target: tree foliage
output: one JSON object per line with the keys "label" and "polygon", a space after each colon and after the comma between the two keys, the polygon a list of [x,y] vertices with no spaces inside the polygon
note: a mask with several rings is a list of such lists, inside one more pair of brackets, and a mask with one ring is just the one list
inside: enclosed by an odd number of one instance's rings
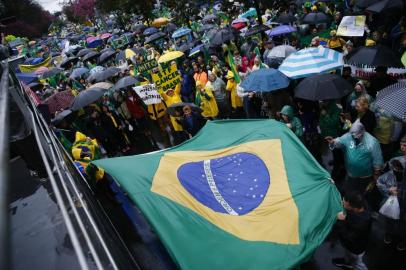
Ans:
{"label": "tree foliage", "polygon": [[95,0],[69,0],[71,1],[66,1],[63,5],[62,11],[66,16],[69,21],[76,23],[81,23],[85,22],[85,21],[93,18],[95,13]]}
{"label": "tree foliage", "polygon": [[118,15],[118,19],[123,19],[122,15],[125,17],[131,14],[141,15],[147,20],[152,18],[152,11],[154,7],[154,1],[138,0],[96,0],[96,6],[102,13],[109,14],[114,13]]}
{"label": "tree foliage", "polygon": [[32,0],[2,0],[4,9],[3,16],[11,17],[12,15],[16,18],[15,22],[6,25],[6,27],[4,31],[6,35],[11,34],[17,36],[32,38],[36,37],[40,37],[42,34],[47,33],[49,26],[54,18],[49,12],[44,10],[36,1]]}

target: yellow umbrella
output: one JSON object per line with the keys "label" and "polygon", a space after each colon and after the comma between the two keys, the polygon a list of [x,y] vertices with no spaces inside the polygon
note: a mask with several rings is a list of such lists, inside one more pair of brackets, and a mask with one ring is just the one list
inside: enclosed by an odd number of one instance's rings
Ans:
{"label": "yellow umbrella", "polygon": [[156,27],[160,27],[164,25],[168,24],[169,20],[169,19],[163,17],[155,19],[152,23],[152,26]]}
{"label": "yellow umbrella", "polygon": [[158,63],[163,63],[168,62],[183,56],[184,54],[183,52],[179,51],[172,51],[167,53],[166,53],[163,55],[158,59]]}
{"label": "yellow umbrella", "polygon": [[126,49],[125,52],[125,58],[128,59],[129,59],[136,55],[135,52],[130,49]]}

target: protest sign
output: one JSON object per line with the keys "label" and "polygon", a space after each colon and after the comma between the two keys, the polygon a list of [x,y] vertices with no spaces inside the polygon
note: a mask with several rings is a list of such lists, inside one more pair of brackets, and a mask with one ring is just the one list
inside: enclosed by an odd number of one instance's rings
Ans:
{"label": "protest sign", "polygon": [[168,91],[170,89],[174,89],[178,83],[180,83],[181,79],[180,75],[177,69],[176,65],[171,65],[171,66],[162,70],[157,73],[152,73],[152,78],[155,84],[158,89],[164,92]]}
{"label": "protest sign", "polygon": [[144,103],[145,105],[149,105],[161,103],[162,101],[161,97],[156,88],[154,84],[149,84],[141,86],[133,87],[133,89],[141,99]]}
{"label": "protest sign", "polygon": [[144,72],[149,71],[157,67],[158,67],[158,62],[154,59],[140,63],[137,67],[139,73],[143,73]]}
{"label": "protest sign", "polygon": [[[352,76],[361,79],[368,79],[372,77],[376,72],[375,73],[374,67],[359,66],[347,65],[351,67],[352,72]],[[406,69],[398,68],[388,68],[388,74],[398,80],[402,81],[406,80]]]}
{"label": "protest sign", "polygon": [[351,36],[353,37],[358,36],[363,36],[364,34],[366,17],[364,16],[344,16],[338,28],[337,33],[338,36]]}

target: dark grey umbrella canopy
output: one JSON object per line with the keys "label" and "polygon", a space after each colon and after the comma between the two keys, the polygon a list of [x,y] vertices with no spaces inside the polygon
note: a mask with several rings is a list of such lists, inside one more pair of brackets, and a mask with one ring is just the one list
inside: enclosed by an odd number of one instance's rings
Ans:
{"label": "dark grey umbrella canopy", "polygon": [[355,2],[355,6],[356,6],[362,9],[365,8],[366,8],[380,1],[381,0],[358,0],[356,1]]}
{"label": "dark grey umbrella canopy", "polygon": [[80,92],[75,98],[71,106],[70,110],[72,111],[76,111],[91,104],[95,102],[99,99],[108,91],[107,89],[97,88],[90,88],[92,89],[85,90]]}
{"label": "dark grey umbrella canopy", "polygon": [[277,23],[285,24],[289,24],[294,22],[297,21],[297,18],[294,16],[290,14],[284,13],[280,15],[276,20]]}
{"label": "dark grey umbrella canopy", "polygon": [[314,12],[308,14],[303,17],[302,22],[304,24],[316,24],[325,23],[330,21],[330,17],[326,14],[321,12]]}
{"label": "dark grey umbrella canopy", "polygon": [[333,74],[320,74],[305,78],[295,89],[295,97],[313,101],[326,100],[339,99],[353,91],[353,88],[351,84],[340,76]]}
{"label": "dark grey umbrella canopy", "polygon": [[250,36],[263,32],[270,30],[271,29],[267,26],[262,24],[260,25],[256,25],[250,28],[245,32],[244,36],[248,37],[249,36]]}
{"label": "dark grey umbrella canopy", "polygon": [[217,27],[216,25],[212,24],[205,24],[197,31],[200,33],[202,33],[208,31]]}
{"label": "dark grey umbrella canopy", "polygon": [[99,63],[101,64],[104,63],[110,59],[113,58],[116,53],[116,52],[112,50],[108,50],[104,52],[100,55],[99,59]]}
{"label": "dark grey umbrella canopy", "polygon": [[74,79],[80,78],[82,76],[90,71],[89,69],[82,67],[80,68],[78,68],[74,69],[69,77],[69,78]]}
{"label": "dark grey umbrella canopy", "polygon": [[217,20],[217,16],[213,14],[209,14],[205,16],[204,16],[202,20],[203,24],[204,23]]}
{"label": "dark grey umbrella canopy", "polygon": [[64,71],[64,69],[58,68],[54,68],[52,69],[51,69],[45,72],[41,75],[41,78],[44,79],[49,78],[58,74]]}
{"label": "dark grey umbrella canopy", "polygon": [[103,71],[94,73],[90,75],[87,79],[87,81],[92,82],[102,82],[108,79],[117,75],[121,70],[118,68],[114,67],[110,67]]}
{"label": "dark grey umbrella canopy", "polygon": [[75,63],[80,60],[79,59],[78,57],[71,57],[69,58],[68,58],[62,61],[60,65],[61,68],[65,68],[65,69],[72,63],[74,64]]}
{"label": "dark grey umbrella canopy", "polygon": [[91,52],[93,52],[93,50],[86,48],[85,49],[81,49],[77,54],[78,57],[82,57]]}
{"label": "dark grey umbrella canopy", "polygon": [[127,87],[136,85],[140,82],[137,79],[131,76],[126,76],[117,81],[117,82],[114,87],[115,89],[116,90],[123,89]]}
{"label": "dark grey umbrella canopy", "polygon": [[147,38],[146,39],[144,43],[147,44],[157,40],[166,36],[166,34],[162,32],[158,32],[156,33],[155,33],[151,35]]}
{"label": "dark grey umbrella canopy", "polygon": [[93,52],[90,52],[83,57],[82,60],[83,61],[87,61],[91,59],[93,59],[99,56],[100,54],[100,53],[92,51]]}
{"label": "dark grey umbrella canopy", "polygon": [[213,47],[221,46],[223,44],[229,41],[234,39],[235,37],[233,33],[233,32],[228,29],[224,28],[225,29],[221,29],[214,33],[210,38],[210,46]]}
{"label": "dark grey umbrella canopy", "polygon": [[72,110],[68,109],[66,110],[65,110],[57,114],[56,115],[52,120],[51,123],[54,124],[54,125],[59,123],[68,116],[72,114]]}
{"label": "dark grey umbrella canopy", "polygon": [[403,0],[383,0],[378,2],[377,2],[367,7],[366,10],[369,11],[377,13],[383,12],[391,10],[398,9],[402,10],[406,5],[406,2]]}
{"label": "dark grey umbrella canopy", "polygon": [[179,28],[175,25],[176,24],[169,22],[171,23],[169,23],[164,27],[163,32],[165,32],[167,34],[171,34],[177,29]]}
{"label": "dark grey umbrella canopy", "polygon": [[403,65],[400,59],[400,55],[398,55],[395,51],[388,47],[379,44],[374,46],[369,46],[359,47],[355,49],[347,55],[346,60],[346,64],[361,65],[365,65],[377,67],[379,66],[390,67],[403,68]]}

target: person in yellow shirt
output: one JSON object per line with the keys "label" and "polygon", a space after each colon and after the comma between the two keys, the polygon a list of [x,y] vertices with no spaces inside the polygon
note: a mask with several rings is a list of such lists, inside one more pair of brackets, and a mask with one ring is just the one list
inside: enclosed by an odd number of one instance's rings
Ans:
{"label": "person in yellow shirt", "polygon": [[[176,85],[175,89],[169,89],[168,91],[160,93],[168,107],[174,104],[182,102],[180,92],[180,83]],[[177,117],[170,116],[171,123],[173,128],[175,132],[179,131],[183,131],[183,129],[179,122],[181,120]]]}
{"label": "person in yellow shirt", "polygon": [[201,113],[203,117],[207,118],[212,119],[216,118],[219,112],[217,104],[215,98],[213,94],[213,90],[212,86],[208,85],[204,86],[202,82],[198,81],[196,84],[196,97],[195,99],[196,105],[200,106],[203,112]]}
{"label": "person in yellow shirt", "polygon": [[328,48],[333,49],[338,51],[342,51],[343,46],[346,44],[346,41],[343,39],[337,36],[337,34],[336,30],[332,30],[330,33],[330,38],[327,43]]}
{"label": "person in yellow shirt", "polygon": [[240,110],[242,109],[243,105],[241,98],[237,95],[237,83],[234,78],[234,74],[233,72],[229,70],[227,73],[226,78],[227,80],[226,91],[230,92],[231,105],[233,110],[235,111]]}
{"label": "person in yellow shirt", "polygon": [[[170,117],[171,125],[172,125],[174,141],[175,145],[176,145],[182,142],[187,139],[186,133],[185,133],[181,124],[181,116],[179,112],[179,117],[171,116]],[[165,102],[168,107],[174,104],[178,103],[182,103],[181,95],[180,94],[181,85],[179,82],[174,89],[169,89],[168,91],[164,92],[160,92],[161,95]]]}

